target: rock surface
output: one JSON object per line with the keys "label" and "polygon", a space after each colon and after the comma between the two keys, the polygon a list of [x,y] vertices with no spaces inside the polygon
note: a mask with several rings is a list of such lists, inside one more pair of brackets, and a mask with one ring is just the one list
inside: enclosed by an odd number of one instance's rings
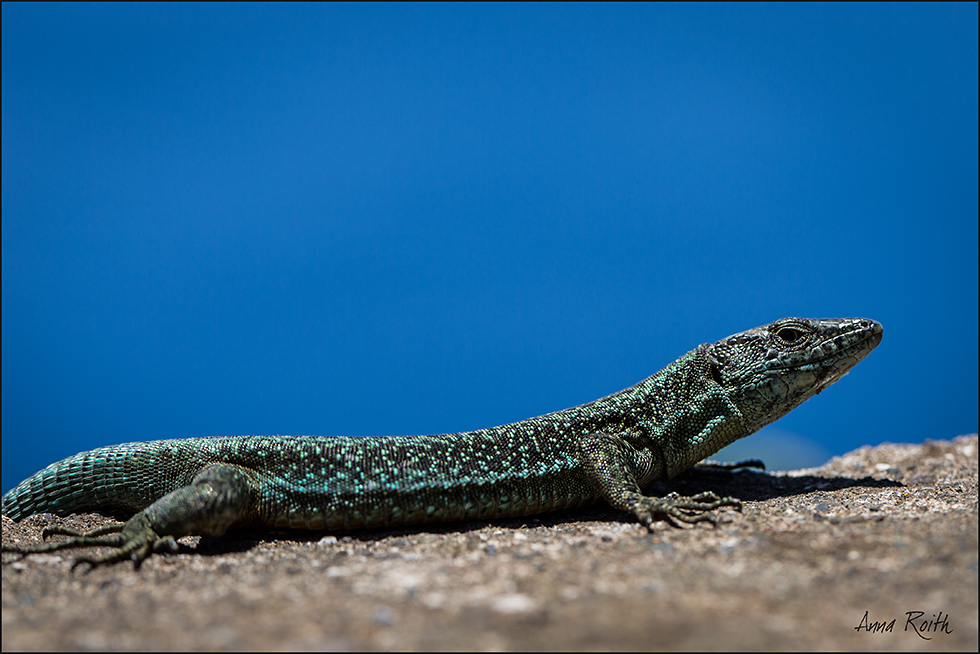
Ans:
{"label": "rock surface", "polygon": [[[978,441],[974,435],[916,445],[864,447],[817,468],[778,474],[693,472],[651,489],[653,493],[713,491],[745,501],[743,514],[727,513],[723,525],[674,528],[655,522],[653,533],[602,505],[516,520],[326,535],[308,532],[237,531],[217,540],[184,538],[185,553],[153,556],[137,571],[129,563],[71,573],[72,551],[26,557],[5,554],[2,569],[2,646],[4,650],[90,649],[297,650],[378,649],[642,649],[824,649],[977,650],[978,631]],[[59,519],[46,514],[15,523],[3,517],[3,543],[38,543],[42,527],[54,523],[86,529],[111,522],[96,514]],[[910,629],[908,612],[919,615]]]}

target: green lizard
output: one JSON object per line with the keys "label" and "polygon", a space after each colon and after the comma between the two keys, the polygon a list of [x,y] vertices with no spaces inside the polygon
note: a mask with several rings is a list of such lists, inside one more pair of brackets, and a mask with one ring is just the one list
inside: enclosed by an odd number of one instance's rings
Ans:
{"label": "green lizard", "polygon": [[584,405],[493,428],[431,436],[365,437],[250,436],[194,438],[128,443],[83,452],[48,466],[2,496],[2,513],[16,520],[44,511],[60,515],[93,511],[130,517],[126,523],[79,534],[63,528],[47,528],[46,534],[68,534],[69,540],[34,546],[3,546],[3,551],[26,554],[97,545],[116,548],[102,557],[81,557],[74,562],[95,565],[131,559],[137,564],[154,552],[177,551],[176,538],[188,535],[222,536],[228,528],[250,525],[335,530],[522,516],[587,504],[602,499],[648,526],[656,520],[715,523],[713,511],[724,506],[740,508],[739,500],[706,492],[691,496],[645,497],[640,488],[656,479],[673,478],[729,444],[774,421],[839,379],[881,342],[882,325],[867,319],[816,320],[787,318],[695,348],[654,375],[629,388]]}

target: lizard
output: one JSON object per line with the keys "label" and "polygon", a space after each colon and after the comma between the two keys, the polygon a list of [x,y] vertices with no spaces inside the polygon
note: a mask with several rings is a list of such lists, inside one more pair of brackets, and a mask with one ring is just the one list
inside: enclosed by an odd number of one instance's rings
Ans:
{"label": "lizard", "polygon": [[[136,442],[103,447],[71,456],[34,474],[2,497],[2,514],[16,520],[45,511],[61,516],[90,511],[129,518],[123,523],[80,532],[57,526],[46,527],[44,535],[61,534],[70,538],[31,546],[3,545],[3,551],[24,555],[90,546],[110,546],[109,554],[77,558],[72,566],[109,564],[129,559],[137,566],[153,552],[178,552],[177,538],[189,535],[220,537],[231,527],[258,526],[331,531],[524,516],[605,501],[652,529],[653,522],[717,524],[716,511],[726,506],[741,511],[740,500],[706,491],[692,496],[645,496],[641,488],[655,480],[673,478],[723,448],[783,416],[842,377],[880,343],[884,328],[873,319],[783,319],[695,348],[655,374],[630,387],[587,404],[496,427],[458,433],[420,436],[260,436],[204,437]],[[755,460],[736,465],[762,467]]]}

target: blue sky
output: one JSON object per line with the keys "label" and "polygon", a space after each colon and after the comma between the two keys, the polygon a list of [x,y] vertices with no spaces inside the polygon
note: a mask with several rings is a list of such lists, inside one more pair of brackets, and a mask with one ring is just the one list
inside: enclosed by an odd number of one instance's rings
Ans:
{"label": "blue sky", "polygon": [[124,441],[229,434],[403,434],[457,431],[501,424],[582,403],[635,383],[699,344],[786,316],[875,318],[886,327],[882,344],[844,380],[743,445],[762,457],[792,448],[809,451],[811,463],[865,444],[943,439],[977,430],[978,5],[880,5],[45,5],[4,3],[2,10],[2,440],[4,491],[42,466],[81,450]]}

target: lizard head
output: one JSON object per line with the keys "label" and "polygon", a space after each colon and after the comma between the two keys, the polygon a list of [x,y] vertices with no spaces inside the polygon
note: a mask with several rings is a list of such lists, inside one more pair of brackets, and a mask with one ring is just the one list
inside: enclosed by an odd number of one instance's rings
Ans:
{"label": "lizard head", "polygon": [[785,318],[764,326],[733,335],[708,346],[711,374],[742,414],[747,435],[783,416],[839,379],[873,350],[882,341],[883,327],[875,320],[854,318],[817,320],[797,318]]}

